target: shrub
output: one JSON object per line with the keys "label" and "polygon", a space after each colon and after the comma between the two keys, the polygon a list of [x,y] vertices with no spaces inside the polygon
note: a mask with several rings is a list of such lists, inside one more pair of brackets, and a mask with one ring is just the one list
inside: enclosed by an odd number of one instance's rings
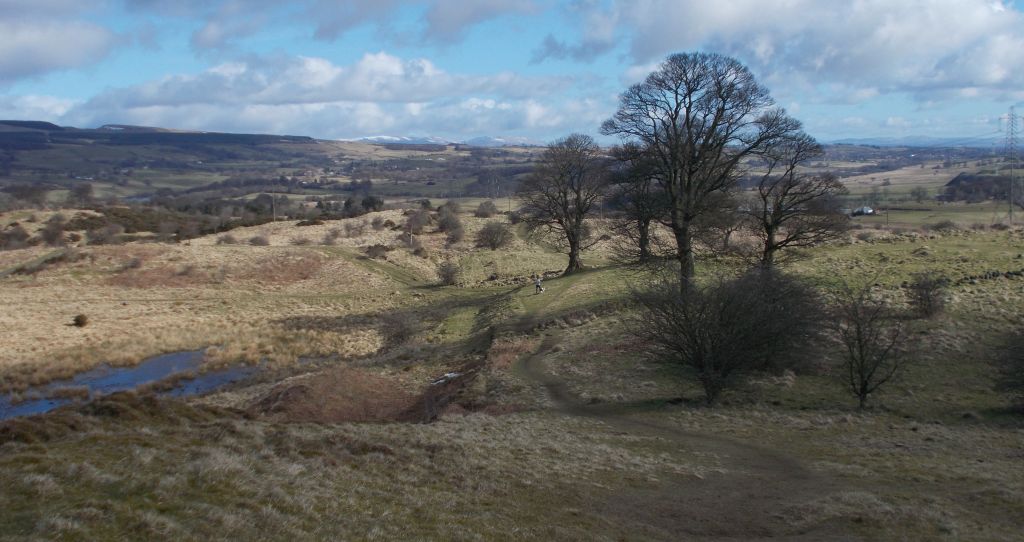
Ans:
{"label": "shrub", "polygon": [[429,212],[426,209],[417,211],[410,215],[406,222],[404,229],[407,232],[415,234],[421,234],[424,230],[424,228],[430,224],[431,220]]}
{"label": "shrub", "polygon": [[795,366],[813,356],[813,347],[821,335],[823,310],[815,290],[796,279],[771,270],[755,270],[736,279],[719,281],[707,286],[690,286],[681,288],[677,278],[666,280],[645,291],[635,293],[634,297],[642,308],[640,315],[634,322],[635,333],[649,342],[648,356],[682,367],[703,387],[706,404],[713,404],[722,391],[740,382],[749,374],[756,371],[774,371]]}
{"label": "shrub", "polygon": [[519,224],[524,219],[521,213],[517,211],[513,211],[508,214],[510,224],[515,225]]}
{"label": "shrub", "polygon": [[451,245],[463,240],[465,236],[465,232],[461,224],[458,227],[451,229],[447,232],[446,240],[447,244]]}
{"label": "shrub", "polygon": [[371,226],[375,231],[379,231],[385,228],[385,223],[382,217],[376,215],[371,222]]}
{"label": "shrub", "polygon": [[311,226],[322,225],[325,223],[321,220],[317,219],[309,219],[307,220],[303,220],[296,223],[296,227],[302,227]]}
{"label": "shrub", "polygon": [[19,223],[13,223],[0,233],[0,248],[7,250],[23,248],[28,245],[29,234]]}
{"label": "shrub", "polygon": [[481,202],[475,211],[474,216],[481,218],[490,218],[498,213],[498,209],[493,201],[487,200],[488,201]]}
{"label": "shrub", "polygon": [[948,279],[933,272],[922,272],[914,275],[912,281],[907,285],[909,303],[914,312],[920,317],[929,318],[938,314],[944,309],[945,301],[945,290],[949,283]]}
{"label": "shrub", "polygon": [[1009,229],[1010,227],[1007,223],[997,222],[990,225],[990,229],[997,231],[1005,231]]}
{"label": "shrub", "polygon": [[485,247],[494,250],[508,245],[513,239],[514,235],[508,225],[497,221],[487,222],[476,235],[476,245],[479,247]]}
{"label": "shrub", "polygon": [[421,240],[417,237],[408,232],[404,232],[399,235],[397,239],[399,243],[415,252],[424,249]]}
{"label": "shrub", "polygon": [[455,229],[462,229],[462,224],[457,214],[458,210],[458,206],[454,204],[448,203],[441,207],[439,211],[437,228],[439,232],[449,232]]}
{"label": "shrub", "polygon": [[947,220],[943,220],[934,224],[927,226],[927,230],[928,229],[942,233],[946,233],[953,232],[959,230],[959,226],[951,220]]}
{"label": "shrub", "polygon": [[305,237],[301,237],[297,236],[290,239],[290,244],[297,246],[305,246],[311,244],[311,240]]}
{"label": "shrub", "polygon": [[342,233],[340,229],[336,228],[331,228],[325,235],[322,241],[322,245],[334,245]]}
{"label": "shrub", "polygon": [[361,205],[366,212],[374,212],[382,210],[384,206],[384,201],[380,198],[373,196],[369,196],[362,199]]}
{"label": "shrub", "polygon": [[847,287],[841,294],[835,308],[835,314],[829,319],[837,337],[844,348],[842,368],[839,373],[845,386],[858,400],[861,410],[865,407],[869,396],[893,378],[904,366],[904,358],[901,348],[906,336],[902,323],[885,302],[872,296],[869,288],[853,289]]}
{"label": "shrub", "polygon": [[119,224],[111,223],[98,229],[90,230],[86,233],[87,243],[91,245],[118,244],[123,240],[121,236],[125,233],[125,228]]}
{"label": "shrub", "polygon": [[1015,332],[1005,339],[998,352],[997,363],[999,374],[997,381],[997,389],[1011,394],[1019,407],[1024,408],[1024,328]]}
{"label": "shrub", "polygon": [[216,243],[218,245],[226,245],[224,244],[232,245],[238,243],[237,239],[231,234],[224,234],[217,238]]}
{"label": "shrub", "polygon": [[366,221],[352,222],[345,222],[344,226],[345,237],[349,238],[362,236],[365,232],[365,229],[367,225]]}
{"label": "shrub", "polygon": [[251,237],[248,241],[251,246],[268,246],[270,243],[268,238],[264,236],[259,235]]}
{"label": "shrub", "polygon": [[88,323],[88,317],[83,314],[77,314],[73,319],[73,325],[76,327],[85,327]]}
{"label": "shrub", "polygon": [[382,259],[386,258],[386,254],[390,249],[386,245],[380,244],[377,244],[366,247],[366,251],[367,257],[374,259]]}
{"label": "shrub", "polygon": [[40,232],[40,236],[45,243],[50,246],[60,246],[64,244],[64,227],[66,222],[63,215],[57,214],[48,220],[44,228]]}
{"label": "shrub", "polygon": [[442,285],[456,285],[462,273],[462,268],[457,262],[450,260],[446,260],[438,264],[437,270],[437,274]]}

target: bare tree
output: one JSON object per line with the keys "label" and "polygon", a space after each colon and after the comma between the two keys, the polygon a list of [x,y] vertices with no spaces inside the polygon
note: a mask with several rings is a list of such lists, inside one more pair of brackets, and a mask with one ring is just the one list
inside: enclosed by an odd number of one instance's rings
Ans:
{"label": "bare tree", "polygon": [[659,181],[669,200],[669,223],[676,241],[682,288],[688,284],[694,273],[693,224],[706,211],[713,196],[734,186],[741,175],[743,160],[768,148],[777,140],[799,130],[799,123],[786,115],[783,110],[772,108],[774,102],[765,88],[758,84],[748,69],[735,59],[717,54],[697,52],[671,55],[643,82],[632,86],[621,95],[618,111],[601,126],[604,135],[617,135],[650,150],[653,155]]}
{"label": "bare tree", "polygon": [[656,180],[650,157],[639,146],[630,143],[612,149],[612,155],[620,163],[611,181],[615,184],[610,199],[620,213],[620,218],[616,220],[613,227],[619,238],[623,241],[618,248],[617,258],[625,263],[643,265],[663,256],[664,247],[660,247],[656,237],[653,233],[652,226],[657,226],[666,215],[667,208],[666,199]]}
{"label": "bare tree", "polygon": [[722,391],[739,382],[751,372],[776,370],[796,364],[811,353],[822,328],[821,306],[816,292],[801,281],[769,270],[756,269],[736,279],[716,281],[707,286],[692,285],[682,290],[677,279],[666,279],[650,289],[634,294],[643,310],[634,325],[635,333],[648,341],[647,354],[653,358],[684,367],[702,386],[707,404],[713,404]]}
{"label": "bare tree", "polygon": [[861,409],[866,406],[869,395],[891,380],[903,367],[905,358],[900,348],[906,337],[902,323],[893,313],[887,303],[871,296],[870,287],[857,289],[846,288],[842,293],[836,307],[832,325],[845,350],[843,361],[843,379],[850,392],[857,398]]}
{"label": "bare tree", "polygon": [[780,138],[763,153],[764,171],[755,190],[754,204],[748,209],[754,227],[762,242],[760,263],[764,268],[774,265],[777,252],[788,247],[807,247],[837,238],[847,231],[849,218],[839,208],[838,196],[846,193],[845,186],[831,174],[815,175],[800,169],[810,161],[819,158],[824,154],[820,145],[810,135],[801,132]]}
{"label": "bare tree", "polygon": [[570,257],[564,275],[581,269],[580,252],[594,245],[586,219],[591,215],[595,205],[604,194],[607,186],[607,168],[600,149],[590,136],[579,134],[572,134],[548,146],[540,158],[533,172],[519,187],[519,194],[522,200],[522,219],[531,230],[553,234],[559,240],[561,247]]}

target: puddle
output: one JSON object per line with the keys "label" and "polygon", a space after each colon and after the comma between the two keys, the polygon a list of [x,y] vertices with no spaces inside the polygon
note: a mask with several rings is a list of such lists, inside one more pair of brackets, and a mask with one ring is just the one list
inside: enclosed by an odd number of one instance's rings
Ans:
{"label": "puddle", "polygon": [[252,375],[260,369],[256,366],[240,365],[199,373],[204,354],[202,350],[171,353],[153,357],[131,367],[114,367],[102,365],[88,371],[77,374],[73,378],[57,381],[27,390],[22,394],[30,399],[13,404],[11,394],[0,394],[0,420],[46,412],[74,401],[69,395],[85,396],[87,391],[89,395],[94,396],[135,389],[141,386],[177,376],[183,377],[167,389],[161,390],[159,394],[180,397],[207,393]]}

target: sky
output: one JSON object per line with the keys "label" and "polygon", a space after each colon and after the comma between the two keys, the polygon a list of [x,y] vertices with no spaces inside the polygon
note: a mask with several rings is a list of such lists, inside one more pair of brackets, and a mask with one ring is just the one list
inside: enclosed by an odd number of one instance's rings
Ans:
{"label": "sky", "polygon": [[600,123],[615,112],[619,93],[648,75],[668,54],[692,51],[718,52],[738,58],[771,93],[777,104],[804,123],[805,130],[823,142],[849,138],[926,136],[964,139],[999,136],[1009,107],[1024,102],[1024,16],[1012,1],[974,0],[564,0],[303,0],[0,0],[0,118],[41,120],[83,128],[127,124],[195,130],[306,135],[330,140],[382,135],[437,136],[459,141],[478,136],[516,137],[542,143],[576,132],[598,136]]}

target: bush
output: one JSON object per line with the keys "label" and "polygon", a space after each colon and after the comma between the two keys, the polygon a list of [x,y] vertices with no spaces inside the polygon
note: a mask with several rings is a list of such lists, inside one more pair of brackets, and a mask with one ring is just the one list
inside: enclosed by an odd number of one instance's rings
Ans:
{"label": "bush", "polygon": [[307,220],[303,220],[296,223],[296,227],[302,227],[311,226],[322,225],[325,223],[321,220],[317,219],[309,219]]}
{"label": "bush", "polygon": [[706,404],[713,404],[722,391],[739,383],[754,371],[777,371],[795,366],[813,356],[814,346],[822,334],[823,310],[816,292],[800,281],[775,271],[755,270],[736,279],[720,281],[704,287],[692,286],[682,290],[677,279],[666,280],[648,290],[633,294],[642,308],[639,318],[634,321],[635,333],[649,342],[648,356],[682,367],[703,387]]}
{"label": "bush", "polygon": [[478,231],[475,242],[478,247],[485,247],[494,250],[508,245],[513,239],[514,235],[510,227],[506,224],[495,221],[486,223],[482,229]]}
{"label": "bush", "polygon": [[1010,393],[1019,407],[1024,408],[1024,329],[1020,329],[1005,339],[998,352],[997,363],[999,374],[997,381],[997,390]]}
{"label": "bush", "polygon": [[390,249],[386,245],[380,244],[377,244],[366,247],[366,254],[368,258],[375,259],[382,259],[386,258],[386,254]]}
{"label": "bush", "polygon": [[369,196],[362,199],[361,205],[366,212],[374,212],[382,210],[384,206],[384,201],[380,198],[373,196]]}
{"label": "bush", "polygon": [[305,246],[311,244],[310,238],[302,237],[297,237],[299,236],[290,238],[290,244],[297,246]]}
{"label": "bush", "polygon": [[407,233],[418,234],[416,235],[423,233],[425,227],[429,225],[431,221],[430,215],[427,210],[420,210],[411,214],[407,220],[404,229]]}
{"label": "bush", "polygon": [[19,249],[28,246],[29,233],[18,223],[13,223],[0,233],[0,248],[7,250]]}
{"label": "bush", "polygon": [[371,226],[375,231],[379,231],[385,228],[385,223],[382,217],[376,215],[371,222]]}
{"label": "bush", "polygon": [[907,287],[908,301],[913,311],[920,317],[929,318],[938,314],[945,308],[945,291],[949,283],[948,279],[933,272],[922,272],[914,275],[912,280]]}
{"label": "bush", "polygon": [[396,238],[397,243],[403,247],[410,248],[415,248],[415,246],[418,246],[418,242],[415,236],[408,232],[401,232]]}
{"label": "bush", "polygon": [[217,238],[216,243],[218,245],[226,245],[224,244],[232,245],[238,243],[237,239],[231,234],[225,234]]}
{"label": "bush", "polygon": [[462,229],[462,224],[460,219],[458,216],[458,206],[452,203],[448,203],[441,207],[439,211],[437,228],[439,232],[449,232],[455,229]]}
{"label": "bush", "polygon": [[73,325],[76,327],[85,327],[88,323],[88,317],[83,314],[77,314],[73,319]]}
{"label": "bush", "polygon": [[942,233],[946,233],[953,232],[959,230],[959,226],[951,220],[944,220],[928,226],[925,228]]}
{"label": "bush", "polygon": [[451,229],[447,232],[446,241],[448,245],[454,244],[463,240],[465,235],[465,232],[461,224],[458,227]]}
{"label": "bush", "polygon": [[488,200],[480,203],[473,215],[480,218],[491,218],[499,212],[497,207],[493,201]]}
{"label": "bush", "polygon": [[90,230],[86,233],[87,243],[91,245],[118,244],[123,240],[121,236],[125,233],[125,228],[119,224],[112,223],[97,229]]}
{"label": "bush", "polygon": [[60,214],[56,214],[48,220],[44,228],[40,232],[40,236],[45,243],[50,246],[60,246],[64,244],[64,227],[66,222],[64,217]]}
{"label": "bush", "polygon": [[343,227],[344,227],[345,237],[349,238],[362,236],[365,232],[367,224],[364,219],[364,221],[354,222],[346,222]]}
{"label": "bush", "polygon": [[264,236],[258,236],[260,235],[251,237],[248,241],[250,245],[255,246],[268,246],[270,243],[268,238]]}
{"label": "bush", "polygon": [[331,228],[325,235],[322,241],[322,245],[334,245],[339,237],[340,238],[342,233],[340,229],[336,228]]}
{"label": "bush", "polygon": [[438,265],[437,272],[439,279],[442,285],[453,285],[457,284],[462,272],[461,266],[458,263],[451,260],[445,260]]}
{"label": "bush", "polygon": [[861,410],[866,406],[869,395],[896,376],[905,363],[901,348],[906,338],[904,326],[885,301],[872,297],[870,288],[852,289],[848,287],[840,295],[833,315],[829,320],[837,337],[844,348],[842,367],[839,373],[845,386],[858,400]]}

